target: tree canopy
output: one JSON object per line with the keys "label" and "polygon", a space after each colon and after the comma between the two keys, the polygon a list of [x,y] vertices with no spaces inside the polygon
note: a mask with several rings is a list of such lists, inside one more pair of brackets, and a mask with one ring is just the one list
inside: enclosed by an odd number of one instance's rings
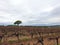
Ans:
{"label": "tree canopy", "polygon": [[18,20],[13,23],[19,26],[20,23],[21,25],[22,21]]}

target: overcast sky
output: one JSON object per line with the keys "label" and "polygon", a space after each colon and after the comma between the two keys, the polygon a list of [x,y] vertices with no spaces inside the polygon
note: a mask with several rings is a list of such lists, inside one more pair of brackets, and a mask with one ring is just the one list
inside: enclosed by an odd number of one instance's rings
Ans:
{"label": "overcast sky", "polygon": [[21,20],[22,21],[22,25],[38,25],[42,24],[51,25],[56,24],[60,25],[60,0],[0,0],[0,24],[4,25],[7,24],[5,25],[9,24],[13,24],[16,20]]}

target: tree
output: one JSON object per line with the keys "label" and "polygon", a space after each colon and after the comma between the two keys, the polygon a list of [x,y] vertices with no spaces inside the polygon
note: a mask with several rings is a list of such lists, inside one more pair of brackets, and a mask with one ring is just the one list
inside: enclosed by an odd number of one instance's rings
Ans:
{"label": "tree", "polygon": [[16,23],[18,27],[20,23],[21,25],[22,21],[18,20],[14,22],[15,25]]}

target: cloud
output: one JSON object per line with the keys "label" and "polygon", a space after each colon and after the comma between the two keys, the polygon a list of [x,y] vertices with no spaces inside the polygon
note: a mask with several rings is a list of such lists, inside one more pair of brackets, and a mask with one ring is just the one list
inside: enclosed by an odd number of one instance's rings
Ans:
{"label": "cloud", "polygon": [[4,23],[2,24],[6,23],[11,24],[15,23],[13,22],[17,20],[22,20],[23,24],[22,22],[22,25],[28,25],[41,24],[53,24],[51,23],[55,24],[53,23],[59,23],[60,21],[59,22],[60,18],[59,19],[60,15],[60,7],[59,3],[60,5],[60,0],[0,0],[0,23]]}
{"label": "cloud", "polygon": [[[59,22],[60,18],[60,6],[56,7],[52,10],[49,12],[44,12],[40,13],[40,15],[35,18],[37,19],[29,21],[30,23],[37,24],[45,24],[49,25],[50,23],[50,25],[59,24],[60,26],[60,20]],[[41,15],[43,16],[40,16]],[[40,18],[39,19],[39,17],[40,17]]]}
{"label": "cloud", "polygon": [[60,6],[56,7],[55,8],[55,9],[50,12],[50,19],[47,19],[52,23],[60,23],[59,19],[60,21]]}

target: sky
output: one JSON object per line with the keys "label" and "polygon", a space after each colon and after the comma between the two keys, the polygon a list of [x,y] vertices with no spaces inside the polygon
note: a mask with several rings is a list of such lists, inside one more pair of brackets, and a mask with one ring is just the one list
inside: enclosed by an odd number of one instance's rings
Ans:
{"label": "sky", "polygon": [[0,25],[8,25],[12,24],[17,20],[21,20],[22,22],[21,26],[22,25],[60,25],[60,0],[0,0]]}

